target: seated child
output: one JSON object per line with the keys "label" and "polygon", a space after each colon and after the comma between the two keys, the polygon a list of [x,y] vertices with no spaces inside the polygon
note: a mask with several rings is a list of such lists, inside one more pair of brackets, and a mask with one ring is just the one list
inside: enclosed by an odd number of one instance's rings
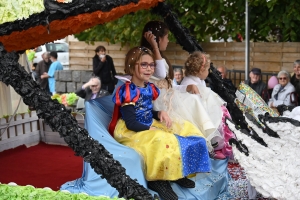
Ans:
{"label": "seated child", "polygon": [[226,157],[233,158],[232,148],[229,144],[229,139],[236,136],[233,134],[225,123],[225,117],[231,118],[229,113],[223,101],[218,94],[214,93],[210,88],[206,87],[205,80],[209,73],[209,68],[210,64],[209,55],[198,51],[194,51],[187,59],[185,63],[185,76],[180,85],[188,85],[192,84],[196,85],[199,89],[200,94],[199,94],[201,101],[214,124],[218,131],[222,135],[223,141],[218,138],[212,138],[212,143],[218,144],[214,151],[218,158],[224,158]]}
{"label": "seated child", "polygon": [[149,188],[157,192],[163,199],[168,200],[178,199],[177,194],[173,191],[169,181],[172,181],[183,187],[190,188],[195,187],[195,183],[186,177],[192,174],[210,172],[211,168],[206,141],[199,129],[189,122],[185,121],[180,125],[173,123],[165,111],[157,111],[153,110],[152,100],[156,99],[160,93],[159,89],[153,84],[148,81],[153,73],[156,66],[153,57],[153,53],[148,49],[144,47],[133,47],[127,54],[125,60],[125,72],[132,75],[131,82],[128,81],[123,85],[118,88],[113,98],[115,104],[115,108],[113,118],[110,124],[109,131],[117,141],[136,150],[143,157],[145,165],[144,169]]}

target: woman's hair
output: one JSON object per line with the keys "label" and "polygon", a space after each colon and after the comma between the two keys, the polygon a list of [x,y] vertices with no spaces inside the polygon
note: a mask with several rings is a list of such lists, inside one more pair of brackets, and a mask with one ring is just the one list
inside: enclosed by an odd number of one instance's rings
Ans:
{"label": "woman's hair", "polygon": [[185,76],[193,75],[194,76],[198,74],[200,70],[201,69],[205,70],[204,69],[209,67],[210,65],[210,61],[209,54],[206,54],[199,51],[196,51],[190,55],[186,61],[184,66],[185,68]]}
{"label": "woman's hair", "polygon": [[[150,31],[151,31],[155,38],[159,48],[159,40],[160,36],[161,38],[168,34],[169,33],[169,29],[167,25],[163,22],[159,21],[149,21],[144,27],[142,34],[141,42],[140,45],[146,47],[151,50],[153,51],[152,47],[149,42],[148,42],[144,36],[144,33]],[[174,75],[172,66],[170,62],[164,54],[160,51],[162,58],[164,58],[169,66],[169,70],[168,75],[170,79],[173,79]]]}
{"label": "woman's hair", "polygon": [[296,60],[294,63],[294,65],[300,65],[300,60]]}
{"label": "woman's hair", "polygon": [[106,48],[103,46],[99,46],[95,49],[95,53],[98,53],[100,51],[106,51]]}
{"label": "woman's hair", "polygon": [[280,78],[280,76],[285,75],[290,81],[290,74],[285,70],[283,70],[278,73],[277,78]]}
{"label": "woman's hair", "polygon": [[182,68],[178,67],[179,68],[174,68],[173,72],[174,70],[174,73],[179,72],[183,75],[183,71]]}
{"label": "woman's hair", "polygon": [[152,57],[152,58],[154,57],[152,51],[149,49],[145,47],[132,47],[134,48],[130,49],[126,55],[125,62],[125,68],[124,70],[126,74],[133,75],[133,73],[135,69],[136,63],[140,61],[141,57],[144,55],[148,55]]}

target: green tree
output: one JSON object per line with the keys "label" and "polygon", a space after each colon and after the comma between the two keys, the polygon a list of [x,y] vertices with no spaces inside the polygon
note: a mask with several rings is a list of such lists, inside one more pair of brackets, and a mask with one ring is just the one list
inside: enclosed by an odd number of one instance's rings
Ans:
{"label": "green tree", "polygon": [[[214,39],[222,39],[235,38],[238,33],[244,36],[245,30],[245,0],[191,0],[187,1],[169,0],[165,1],[172,6],[172,10],[177,14],[179,19],[184,26],[188,28],[198,41],[203,41],[210,37]],[[300,42],[300,16],[298,10],[300,6],[300,1],[296,0],[249,0],[250,20],[250,38],[254,41],[277,41],[281,42],[285,41]],[[144,25],[147,21],[156,19],[163,20],[160,16],[153,15],[149,10],[144,10],[126,15],[114,21],[101,25],[96,26],[76,35],[77,38],[82,41],[106,41],[112,43],[120,43],[124,44],[128,43],[132,45],[138,45],[141,37],[141,32]]]}

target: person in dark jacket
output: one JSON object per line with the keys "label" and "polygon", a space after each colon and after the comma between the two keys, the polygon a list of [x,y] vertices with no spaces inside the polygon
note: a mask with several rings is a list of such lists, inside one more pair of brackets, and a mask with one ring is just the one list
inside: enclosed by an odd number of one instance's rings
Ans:
{"label": "person in dark jacket", "polygon": [[88,82],[83,85],[81,89],[77,90],[75,93],[80,97],[86,100],[90,100],[93,99],[98,98],[109,95],[109,92],[103,89],[99,89],[101,88],[101,80],[97,77],[92,77]]}
{"label": "person in dark jacket", "polygon": [[37,81],[40,85],[40,87],[46,90],[50,93],[48,81],[48,78],[45,78],[40,75],[42,75],[46,72],[47,73],[52,63],[50,59],[50,54],[47,52],[46,52],[42,54],[42,59],[37,65],[35,71],[37,79]]}
{"label": "person in dark jacket", "polygon": [[291,78],[291,83],[295,88],[298,98],[298,104],[300,101],[300,60],[296,60],[294,63],[293,67],[294,71],[294,73]]}
{"label": "person in dark jacket", "polygon": [[245,81],[245,84],[249,85],[252,89],[266,101],[268,99],[267,94],[267,87],[266,83],[262,82],[261,77],[261,69],[257,68],[253,68],[250,72],[249,77],[249,79]]}
{"label": "person in dark jacket", "polygon": [[217,68],[217,69],[221,74],[223,81],[228,84],[228,86],[235,90],[236,88],[232,82],[230,78],[229,80],[227,77],[227,68],[224,66],[220,66],[218,67]]}
{"label": "person in dark jacket", "polygon": [[115,77],[116,73],[115,67],[113,61],[113,59],[108,55],[106,55],[106,50],[104,46],[98,46],[95,50],[95,55],[93,58],[93,71],[94,75],[99,77],[100,78],[102,83],[101,85],[101,89],[107,90],[109,93],[113,93],[117,80]]}

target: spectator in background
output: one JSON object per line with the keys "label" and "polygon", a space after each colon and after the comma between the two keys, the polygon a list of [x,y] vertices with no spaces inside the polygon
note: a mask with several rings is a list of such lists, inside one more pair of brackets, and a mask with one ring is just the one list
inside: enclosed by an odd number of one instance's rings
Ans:
{"label": "spectator in background", "polygon": [[51,63],[48,73],[46,71],[41,77],[41,79],[48,78],[49,90],[52,95],[56,93],[55,90],[55,82],[56,84],[55,76],[55,72],[61,70],[63,70],[63,66],[61,64],[57,59],[58,55],[57,56],[57,52],[50,52],[50,60],[52,61],[52,65]]}
{"label": "spectator in background", "polygon": [[182,68],[174,68],[174,74],[173,85],[180,85],[182,80],[183,80],[183,72]]}
{"label": "spectator in background", "polygon": [[29,63],[29,65],[32,69],[33,70],[34,70],[33,61],[35,57],[36,59],[35,52],[36,54],[36,49],[38,48],[34,48],[34,49],[27,50],[26,53]]}
{"label": "spectator in background", "polygon": [[32,73],[35,79],[36,80],[37,80],[37,76],[36,71],[37,63],[34,63],[32,69]]}
{"label": "spectator in background", "polygon": [[35,72],[36,72],[37,80],[37,81],[40,85],[40,87],[44,89],[50,93],[48,81],[48,78],[42,78],[45,76],[41,76],[46,72],[46,74],[49,70],[50,66],[52,63],[50,59],[50,54],[48,52],[44,52],[42,55],[42,60],[37,65]]}
{"label": "spectator in background", "polygon": [[109,55],[106,55],[106,48],[103,46],[98,46],[95,50],[95,55],[93,58],[93,71],[94,75],[99,77],[102,82],[101,87],[101,89],[107,90],[109,93],[113,93],[115,86],[116,85],[118,80],[115,78],[116,72],[113,60]]}
{"label": "spectator in background", "polygon": [[249,85],[251,88],[265,100],[268,99],[267,94],[267,87],[266,83],[262,82],[261,77],[261,69],[257,68],[253,68],[250,72],[249,77],[249,79],[245,81],[245,84]]}
{"label": "spectator in background", "polygon": [[278,83],[273,89],[273,91],[271,97],[271,98],[268,103],[271,108],[275,108],[280,105],[288,105],[286,106],[293,105],[293,104],[290,97],[291,93],[295,91],[295,90],[294,86],[290,83],[290,75],[287,71],[283,70],[278,73],[277,77],[279,81],[279,85]]}
{"label": "spectator in background", "polygon": [[97,77],[92,77],[89,81],[82,86],[82,88],[76,91],[76,94],[80,97],[86,100],[94,99],[97,98],[109,95],[109,92],[103,89],[101,89],[101,80]]}
{"label": "spectator in background", "polygon": [[224,66],[221,66],[217,67],[217,69],[221,74],[223,81],[226,83],[231,87],[235,89],[236,89],[236,88],[232,82],[231,80],[226,77],[227,75],[227,68]]}
{"label": "spectator in background", "polygon": [[[291,84],[295,87],[295,90],[298,95],[298,97],[300,97],[300,60],[296,60],[294,63],[294,72],[291,78],[291,82],[290,80]],[[298,100],[299,103],[299,98]]]}

